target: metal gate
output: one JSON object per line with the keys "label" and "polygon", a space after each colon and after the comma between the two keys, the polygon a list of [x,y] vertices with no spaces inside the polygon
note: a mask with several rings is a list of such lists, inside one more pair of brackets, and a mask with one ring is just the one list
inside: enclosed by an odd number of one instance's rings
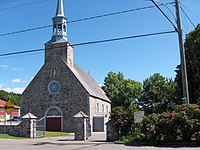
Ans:
{"label": "metal gate", "polygon": [[36,135],[35,133],[36,137],[36,138],[41,137],[43,137],[45,134],[45,123],[46,125],[45,121],[45,117],[42,118],[38,120],[36,120],[36,123],[34,123],[36,130]]}
{"label": "metal gate", "polygon": [[86,136],[87,138],[91,136],[91,126],[89,120],[90,119],[86,119]]}

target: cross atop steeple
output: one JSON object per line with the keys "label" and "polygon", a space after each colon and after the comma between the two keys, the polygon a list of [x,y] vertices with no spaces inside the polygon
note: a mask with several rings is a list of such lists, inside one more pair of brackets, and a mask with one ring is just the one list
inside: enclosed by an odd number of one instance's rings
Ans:
{"label": "cross atop steeple", "polygon": [[58,0],[57,5],[56,16],[52,18],[53,24],[53,31],[51,40],[45,44],[59,43],[62,42],[67,42],[67,20],[65,16],[64,17],[64,13],[63,0]]}

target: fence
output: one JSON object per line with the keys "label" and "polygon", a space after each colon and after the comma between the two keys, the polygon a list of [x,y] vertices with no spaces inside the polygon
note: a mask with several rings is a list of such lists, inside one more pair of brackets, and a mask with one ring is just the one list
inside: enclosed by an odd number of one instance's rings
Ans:
{"label": "fence", "polygon": [[36,130],[36,135],[35,133],[36,137],[36,138],[41,137],[43,137],[45,135],[45,131],[46,123],[45,124],[46,120],[45,119],[47,118],[44,117],[42,118],[38,120],[37,119],[35,125],[34,123]]}

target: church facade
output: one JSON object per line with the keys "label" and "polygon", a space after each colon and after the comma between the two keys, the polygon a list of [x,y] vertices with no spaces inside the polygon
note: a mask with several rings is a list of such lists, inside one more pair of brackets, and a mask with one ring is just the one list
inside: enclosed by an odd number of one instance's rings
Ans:
{"label": "church facade", "polygon": [[56,16],[52,18],[53,22],[53,31],[51,40],[45,44],[45,61],[42,67],[27,87],[23,93],[21,97],[21,116],[22,116],[30,112],[31,113],[38,117],[38,119],[45,117],[45,129],[51,131],[55,131],[74,132],[74,116],[81,111],[85,113],[89,118],[89,123],[91,126],[91,131],[105,131],[105,124],[109,117],[109,114],[111,110],[111,103],[110,101],[103,91],[90,75],[83,70],[74,63],[74,59],[73,48],[68,41],[66,36],[67,28],[67,20],[64,15],[64,9],[62,0],[58,0],[57,8],[56,12]]}

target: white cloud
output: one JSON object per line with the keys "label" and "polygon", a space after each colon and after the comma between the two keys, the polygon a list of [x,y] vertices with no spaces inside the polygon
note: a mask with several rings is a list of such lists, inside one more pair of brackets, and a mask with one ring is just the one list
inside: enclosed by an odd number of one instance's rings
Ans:
{"label": "white cloud", "polygon": [[27,82],[27,80],[23,80],[19,78],[15,78],[17,79],[14,79],[10,82],[15,83],[23,83]]}
{"label": "white cloud", "polygon": [[13,71],[23,71],[23,69],[14,67],[10,69]]}
{"label": "white cloud", "polygon": [[18,71],[23,71],[25,69],[15,67],[11,67],[7,65],[3,64],[0,64],[0,68],[4,69],[5,70]]}
{"label": "white cloud", "polygon": [[15,87],[17,88],[4,88],[4,84],[1,84],[0,82],[0,90],[5,90],[3,91],[11,92],[15,93],[22,94],[25,89],[26,88]]}
{"label": "white cloud", "polygon": [[4,65],[2,64],[1,63],[0,68],[4,68],[2,69],[6,70],[8,69],[8,65]]}
{"label": "white cloud", "polygon": [[11,92],[15,93],[22,94],[25,89],[26,88],[21,88],[17,87],[19,88],[3,88],[2,90],[9,92]]}
{"label": "white cloud", "polygon": [[0,82],[0,87],[1,89],[4,85],[5,84],[1,84]]}

